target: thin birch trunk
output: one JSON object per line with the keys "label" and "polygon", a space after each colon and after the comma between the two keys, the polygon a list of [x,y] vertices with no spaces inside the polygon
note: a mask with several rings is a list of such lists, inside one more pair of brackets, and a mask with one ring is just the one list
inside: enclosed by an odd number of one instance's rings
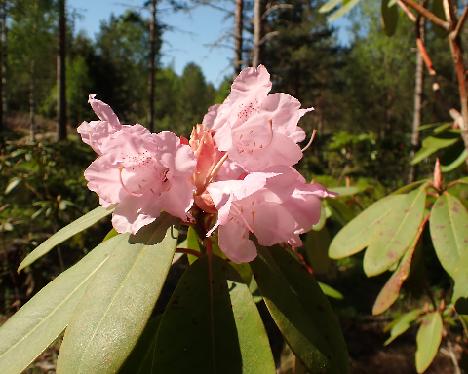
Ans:
{"label": "thin birch trunk", "polygon": [[57,57],[58,104],[58,119],[57,136],[58,140],[65,140],[67,136],[66,119],[66,47],[66,27],[65,4],[65,0],[59,0],[59,53]]}
{"label": "thin birch trunk", "polygon": [[[414,96],[413,115],[411,134],[411,142],[410,159],[412,159],[419,146],[420,139],[419,138],[419,129],[421,122],[423,99],[424,75],[424,64],[422,55],[417,47],[416,50],[416,57],[415,80]],[[415,27],[416,27],[416,39],[420,38],[423,43],[424,42],[425,30],[425,19],[422,17],[418,17]],[[408,177],[409,184],[415,180],[417,171],[415,165],[410,165]]]}

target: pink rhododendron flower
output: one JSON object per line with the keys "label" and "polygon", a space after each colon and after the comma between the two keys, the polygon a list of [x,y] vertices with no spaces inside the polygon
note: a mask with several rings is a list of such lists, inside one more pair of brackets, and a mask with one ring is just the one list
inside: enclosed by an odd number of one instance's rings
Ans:
{"label": "pink rhododendron flower", "polygon": [[320,198],[330,196],[329,192],[319,184],[306,183],[305,179],[294,169],[289,167],[279,167],[263,172],[253,172],[249,174],[242,180],[219,181],[210,184],[207,189],[218,211],[217,221],[210,234],[218,227],[218,242],[221,249],[231,260],[238,263],[252,261],[256,255],[256,245],[249,239],[250,233],[254,234],[259,244],[269,246],[280,243],[288,243],[294,246],[301,246],[299,235],[310,229],[320,219]]}
{"label": "pink rhododendron flower", "polygon": [[[85,177],[88,181],[88,187],[99,195],[101,205],[108,206],[116,204],[112,219],[113,226],[119,233],[128,232],[135,234],[141,227],[153,222],[160,214],[162,210],[184,220],[188,219],[188,211],[193,203],[193,186],[191,179],[195,164],[195,158],[191,149],[188,145],[181,144],[180,140],[174,133],[166,131],[156,134],[152,134],[145,128],[139,125],[121,126],[120,130],[111,133],[101,138],[98,149],[100,155],[85,172]],[[94,126],[89,134],[89,139],[94,139]]]}
{"label": "pink rhododendron flower", "polygon": [[95,98],[96,95],[91,94],[88,101],[91,105],[96,114],[100,120],[98,121],[84,122],[76,129],[81,136],[83,141],[84,142],[92,147],[99,155],[102,154],[101,148],[102,144],[109,136],[123,128],[119,120],[109,105]]}
{"label": "pink rhododendron flower", "polygon": [[217,150],[213,137],[213,131],[206,129],[204,125],[198,125],[193,128],[189,142],[197,160],[195,171],[193,177],[193,182],[196,190],[194,198],[197,205],[206,212],[213,213],[217,213],[210,195],[206,191],[207,185],[213,181],[220,180],[237,179],[246,174],[245,170],[235,163],[227,159],[225,153]]}
{"label": "pink rhododendron flower", "polygon": [[301,148],[296,144],[305,138],[305,132],[297,126],[299,119],[307,112],[314,108],[300,109],[300,102],[293,97],[284,93],[269,94],[272,86],[269,73],[262,64],[255,68],[245,68],[234,81],[231,87],[231,92],[222,104],[213,106],[209,110],[203,121],[204,125],[215,132],[214,137],[218,150],[228,153],[229,159],[235,162],[248,171],[261,171],[274,166],[291,166],[297,163],[302,157]]}

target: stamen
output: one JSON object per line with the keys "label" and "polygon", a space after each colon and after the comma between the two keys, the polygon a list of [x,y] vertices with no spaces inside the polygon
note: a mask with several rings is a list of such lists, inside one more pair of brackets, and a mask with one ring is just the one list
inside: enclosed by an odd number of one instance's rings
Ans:
{"label": "stamen", "polygon": [[250,232],[254,233],[254,231],[243,215],[242,213],[236,205],[232,204],[231,206],[238,214]]}
{"label": "stamen", "polygon": [[301,149],[302,152],[306,151],[311,145],[313,142],[317,131],[314,129],[312,133],[311,137],[309,141],[306,145],[306,146]]}
{"label": "stamen", "polygon": [[216,175],[222,165],[226,159],[227,159],[228,155],[226,152],[216,164],[208,175],[206,185],[207,185],[212,182],[213,179]]}
{"label": "stamen", "polygon": [[119,166],[119,176],[120,182],[124,190],[131,195],[136,197],[140,197],[144,195],[142,194],[138,194],[133,192],[128,189],[127,188],[124,183],[122,176],[123,167]]}

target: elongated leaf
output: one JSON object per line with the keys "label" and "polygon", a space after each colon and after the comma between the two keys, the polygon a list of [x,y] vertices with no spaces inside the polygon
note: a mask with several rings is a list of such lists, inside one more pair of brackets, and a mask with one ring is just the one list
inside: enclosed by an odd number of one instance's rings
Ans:
{"label": "elongated leaf", "polygon": [[31,264],[35,261],[49,252],[52,248],[93,225],[106,216],[112,213],[113,208],[109,208],[107,209],[99,206],[61,229],[55,234],[37,247],[23,259],[18,269],[20,271]]}
{"label": "elongated leaf", "polygon": [[352,220],[355,216],[355,212],[344,202],[337,199],[329,199],[325,202],[327,203],[326,209],[328,208],[331,213],[331,218],[338,223],[343,226]]}
{"label": "elongated leaf", "polygon": [[[423,131],[436,128],[442,128],[442,127],[446,128],[450,128],[452,125],[452,123],[440,122],[436,122],[438,123],[434,123],[426,124],[419,126],[418,131]],[[442,1],[444,0],[440,0]]]}
{"label": "elongated leaf", "polygon": [[440,138],[429,136],[423,140],[421,149],[416,153],[412,161],[411,160],[411,165],[414,165],[420,162],[436,152],[441,149],[446,148],[454,144],[459,141],[459,137],[454,136],[450,138]]}
{"label": "elongated leaf", "polygon": [[434,312],[426,315],[422,320],[416,336],[416,342],[417,348],[415,357],[415,361],[417,372],[420,373],[424,372],[429,366],[437,354],[442,339],[443,329],[443,324],[441,316],[438,312]]}
{"label": "elongated leaf", "polygon": [[8,195],[11,192],[20,184],[21,180],[21,178],[15,177],[13,178],[12,178],[5,189],[4,194],[4,195]]}
{"label": "elongated leaf", "polygon": [[392,342],[398,337],[408,330],[412,322],[418,318],[421,313],[421,310],[413,310],[401,316],[395,320],[391,323],[390,336],[384,343],[385,346]]}
{"label": "elongated leaf", "polygon": [[398,10],[398,6],[394,4],[390,6],[390,0],[381,0],[381,8],[382,22],[384,30],[387,36],[391,36],[395,33],[398,21],[398,17],[399,13]]}
{"label": "elongated leaf", "polygon": [[135,236],[131,236],[114,251],[108,261],[89,285],[66,330],[58,359],[58,372],[67,374],[80,373],[115,373],[123,363],[134,347],[158,298],[172,262],[175,251],[177,238],[172,235],[177,232],[171,227],[174,221],[172,217],[164,215],[153,224],[145,227]]}
{"label": "elongated leaf", "polygon": [[455,197],[447,193],[438,198],[431,211],[430,224],[430,228],[431,236],[437,256],[442,265],[452,278],[460,271],[461,261],[462,257],[468,257],[468,212],[461,202]]}
{"label": "elongated leaf", "polygon": [[336,236],[334,237],[330,246],[329,254],[331,258],[337,259],[350,256],[360,251],[370,244],[372,229],[377,223],[385,217],[393,210],[402,207],[406,199],[405,195],[396,195],[387,197],[375,203],[361,213],[340,230]]}
{"label": "elongated leaf", "polygon": [[275,367],[265,330],[247,285],[241,282],[240,278],[224,260],[213,255],[211,268],[207,257],[204,256],[191,265],[180,280],[161,321],[157,339],[153,367],[145,373],[205,373],[275,373]]}
{"label": "elongated leaf", "polygon": [[324,201],[323,203],[322,201],[320,215],[319,221],[316,224],[312,226],[312,230],[317,231],[319,231],[323,229],[326,224],[327,220],[327,207]]}
{"label": "elongated leaf", "polygon": [[341,300],[343,299],[343,295],[337,290],[331,286],[327,284],[322,282],[318,282],[319,285],[322,291],[325,295],[334,299]]}
{"label": "elongated leaf", "polygon": [[361,0],[346,0],[348,1],[344,1],[343,5],[338,9],[334,12],[333,12],[329,18],[330,21],[334,21],[342,17],[352,10],[360,1]]}
{"label": "elongated leaf", "polygon": [[374,303],[372,310],[372,315],[377,315],[382,313],[392,306],[397,299],[404,281],[409,277],[413,255],[421,235],[422,235],[427,217],[420,226],[411,246],[405,254],[398,267],[389,280],[385,284],[379,293]]}
{"label": "elongated leaf", "polygon": [[310,231],[307,235],[304,243],[304,247],[305,255],[315,274],[329,274],[334,268],[334,263],[332,259],[328,256],[328,251],[331,241],[330,235],[326,227],[319,231]]}
{"label": "elongated leaf", "polygon": [[151,369],[154,349],[155,349],[157,333],[161,318],[161,314],[156,317],[152,318],[148,321],[133,350],[123,365],[119,370],[119,374],[146,374],[151,372]]}
{"label": "elongated leaf", "polygon": [[308,274],[296,260],[288,250],[277,246],[269,248],[258,247],[258,257],[251,264],[256,281],[271,315],[295,354],[299,357],[310,372],[344,373],[348,372],[348,361],[346,347],[338,322],[326,297],[313,277]]}
{"label": "elongated leaf", "polygon": [[441,165],[441,171],[445,173],[446,172],[453,170],[464,164],[466,159],[468,158],[468,152],[465,148],[459,155],[459,156],[447,165]]}
{"label": "elongated leaf", "polygon": [[[198,235],[194,228],[191,225],[188,229],[186,241],[187,245],[187,248],[200,252],[201,251],[199,241],[200,240]],[[188,260],[191,265],[197,258],[198,257],[192,255],[188,255]]]}
{"label": "elongated leaf", "polygon": [[102,268],[108,260],[111,253],[125,240],[125,236],[119,236],[101,244],[75,265],[60,275],[41,290],[12,317],[3,324],[0,329],[0,374],[16,374],[22,371],[31,361],[45,350],[59,335],[67,325],[89,282]]}
{"label": "elongated leaf", "polygon": [[336,6],[340,5],[343,1],[344,0],[329,0],[329,1],[322,5],[319,9],[319,13],[327,13],[333,10]]}
{"label": "elongated leaf", "polygon": [[350,196],[354,195],[360,192],[362,192],[362,188],[360,188],[357,186],[352,186],[348,187],[335,187],[329,188],[330,191],[335,193],[339,195],[336,197],[341,197]]}
{"label": "elongated leaf", "polygon": [[468,269],[468,256],[466,255],[460,259],[460,263],[453,275],[454,283],[454,289],[452,297],[452,302],[455,303],[458,301],[460,302],[455,305],[458,313],[468,315],[468,271],[465,269]]}
{"label": "elongated leaf", "polygon": [[422,180],[416,181],[409,184],[403,186],[392,192],[391,195],[395,195],[407,193],[413,190],[417,187],[424,183],[429,183],[430,181],[431,180],[424,179]]}
{"label": "elongated leaf", "polygon": [[381,220],[373,227],[368,227],[372,232],[372,237],[368,248],[364,257],[364,270],[367,276],[374,276],[382,273],[390,268],[399,261],[411,244],[415,237],[419,226],[423,218],[426,197],[425,184],[418,189],[405,196],[406,201],[401,205],[393,207],[390,213]]}

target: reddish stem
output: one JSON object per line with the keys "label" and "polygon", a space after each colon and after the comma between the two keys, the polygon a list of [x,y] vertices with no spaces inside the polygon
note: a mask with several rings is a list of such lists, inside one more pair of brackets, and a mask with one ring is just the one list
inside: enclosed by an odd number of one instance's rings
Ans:
{"label": "reddish stem", "polygon": [[201,253],[198,251],[188,248],[176,248],[176,252],[179,253],[183,253],[192,255],[197,257],[201,257]]}

